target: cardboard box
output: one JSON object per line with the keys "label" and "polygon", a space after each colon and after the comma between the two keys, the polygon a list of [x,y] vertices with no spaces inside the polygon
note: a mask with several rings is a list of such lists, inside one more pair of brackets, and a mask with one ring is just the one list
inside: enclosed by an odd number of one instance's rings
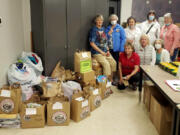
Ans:
{"label": "cardboard box", "polygon": [[82,92],[78,92],[80,93],[77,93],[72,96],[71,109],[71,119],[75,121],[76,122],[78,122],[88,117],[89,115],[90,117],[90,104],[89,95],[88,97],[84,97]]}
{"label": "cardboard box", "polygon": [[44,103],[41,107],[35,108],[28,108],[26,104],[22,104],[22,109],[20,114],[21,118],[21,127],[24,128],[41,128],[45,126],[45,107]]}
{"label": "cardboard box", "polygon": [[148,112],[150,111],[150,104],[152,92],[157,90],[157,89],[151,81],[145,81],[144,84],[144,92],[143,101]]}
{"label": "cardboard box", "polygon": [[111,85],[112,87],[111,82],[106,82],[108,83],[104,82],[100,82],[102,83],[99,83],[99,87],[101,90],[101,98],[104,99],[110,96],[111,92]]}
{"label": "cardboard box", "polygon": [[92,70],[90,71],[85,73],[81,73],[81,77],[83,82],[88,82],[96,80],[95,76],[95,72]]}
{"label": "cardboard box", "polygon": [[90,52],[75,52],[74,57],[74,66],[75,72],[83,73],[88,72],[92,70],[92,67],[91,54]]}
{"label": "cardboard box", "polygon": [[47,125],[50,126],[65,126],[69,125],[70,119],[70,103],[68,99],[69,98],[61,97],[56,97],[54,98],[48,102],[47,107]]}
{"label": "cardboard box", "polygon": [[78,73],[76,74],[77,78],[76,76],[76,81],[80,83],[82,87],[83,86],[84,87],[90,85],[96,85],[96,78],[95,73],[92,69],[92,71],[84,73]]}
{"label": "cardboard box", "polygon": [[4,87],[0,89],[0,114],[17,114],[20,110],[20,106],[22,102],[21,97],[21,88],[19,84],[15,84],[11,86],[4,86]]}
{"label": "cardboard box", "polygon": [[90,101],[90,110],[92,111],[101,106],[101,98],[102,100],[101,95],[101,89],[99,88],[88,86],[87,86],[83,88],[83,91],[87,91],[90,95],[89,99]]}
{"label": "cardboard box", "polygon": [[164,103],[161,99],[161,101],[158,101],[155,97],[151,95],[150,113],[150,118],[152,122],[157,130],[159,134],[160,135],[170,135],[171,130],[172,118],[172,107],[170,105],[166,104],[166,100]]}

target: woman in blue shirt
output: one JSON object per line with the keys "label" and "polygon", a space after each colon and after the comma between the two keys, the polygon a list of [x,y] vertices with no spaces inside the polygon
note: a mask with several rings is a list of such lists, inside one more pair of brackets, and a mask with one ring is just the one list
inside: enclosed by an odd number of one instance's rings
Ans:
{"label": "woman in blue shirt", "polygon": [[[125,32],[123,28],[117,23],[118,19],[117,15],[116,14],[112,14],[109,18],[110,24],[107,28],[106,31],[108,39],[108,44],[110,51],[110,52],[118,64],[119,58],[119,54],[120,52],[124,52],[124,47],[126,40]],[[117,68],[118,70],[118,65]]]}
{"label": "woman in blue shirt", "polygon": [[117,71],[116,70],[116,62],[111,55],[109,51],[109,47],[107,45],[107,40],[108,42],[107,36],[105,32],[105,28],[102,25],[104,20],[102,15],[97,15],[94,20],[95,26],[93,26],[92,30],[91,28],[89,40],[91,47],[91,52],[93,56],[102,66],[103,67],[103,71],[104,75],[105,75],[112,81],[113,76],[113,72]]}

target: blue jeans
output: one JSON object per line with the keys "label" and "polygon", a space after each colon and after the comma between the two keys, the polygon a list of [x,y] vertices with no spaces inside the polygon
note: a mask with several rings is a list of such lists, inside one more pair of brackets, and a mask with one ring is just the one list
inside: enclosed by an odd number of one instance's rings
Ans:
{"label": "blue jeans", "polygon": [[172,55],[171,57],[171,61],[175,61],[178,51],[178,48],[174,49],[173,57]]}

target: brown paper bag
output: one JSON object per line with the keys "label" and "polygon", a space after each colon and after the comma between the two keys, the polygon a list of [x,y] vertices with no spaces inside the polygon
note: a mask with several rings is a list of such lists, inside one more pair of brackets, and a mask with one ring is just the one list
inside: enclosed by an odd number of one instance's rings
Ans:
{"label": "brown paper bag", "polygon": [[74,66],[75,72],[83,73],[88,72],[92,70],[92,65],[91,56],[91,52],[85,52],[81,51],[83,52],[75,52],[74,57]]}
{"label": "brown paper bag", "polygon": [[21,118],[21,127],[24,128],[40,128],[45,126],[45,106],[43,103],[41,107],[33,108],[29,108],[28,109],[27,104],[22,104],[22,109],[20,114]]}
{"label": "brown paper bag", "polygon": [[52,126],[65,126],[69,125],[70,119],[70,103],[68,98],[63,96],[56,96],[58,97],[54,97],[49,100],[47,106],[47,125]]}
{"label": "brown paper bag", "polygon": [[64,67],[60,66],[61,62],[58,62],[51,75],[51,77],[55,78],[59,78],[61,81],[65,81],[65,76],[66,78],[65,71]]}
{"label": "brown paper bag", "polygon": [[48,98],[53,97],[60,93],[61,91],[61,81],[59,80],[55,81],[57,80],[53,81],[54,80],[50,81],[52,80],[48,81],[44,82],[44,80],[41,85],[42,85],[43,93],[42,97],[44,97]]}
{"label": "brown paper bag", "polygon": [[95,86],[87,86],[83,88],[83,91],[85,91],[90,94],[90,99],[89,97],[90,103],[90,110],[92,111],[101,106],[101,89]]}
{"label": "brown paper bag", "polygon": [[19,112],[20,110],[20,106],[22,102],[21,97],[21,88],[19,84],[14,84],[11,86],[4,86],[4,87],[0,89],[0,114],[5,114],[3,113],[10,114],[15,114]]}
{"label": "brown paper bag", "polygon": [[73,72],[70,70],[65,70],[65,76],[66,74],[65,80],[67,81],[71,80],[75,80],[76,78],[75,72]]}
{"label": "brown paper bag", "polygon": [[101,90],[101,98],[104,99],[110,96],[111,92],[111,86],[110,82],[105,83],[107,82],[101,82],[100,84],[99,82],[99,87]]}
{"label": "brown paper bag", "polygon": [[71,119],[75,121],[76,122],[78,122],[88,117],[89,115],[90,117],[90,106],[89,95],[86,93],[80,92],[79,90],[79,92],[75,94],[72,96],[71,109]]}
{"label": "brown paper bag", "polygon": [[100,68],[101,68],[101,66],[99,62],[94,58],[92,58],[92,68],[95,72],[96,71]]}

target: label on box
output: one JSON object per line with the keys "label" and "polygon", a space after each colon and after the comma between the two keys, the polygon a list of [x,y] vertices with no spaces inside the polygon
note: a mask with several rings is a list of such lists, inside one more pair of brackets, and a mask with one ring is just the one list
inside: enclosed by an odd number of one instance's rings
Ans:
{"label": "label on box", "polygon": [[88,106],[88,100],[84,100],[86,101],[82,102],[82,108]]}
{"label": "label on box", "polygon": [[89,57],[88,56],[86,52],[84,52],[83,54],[82,52],[82,57],[85,58]]}
{"label": "label on box", "polygon": [[80,73],[83,73],[88,72],[92,70],[91,61],[92,60],[84,60],[86,61],[81,61],[80,64]]}
{"label": "label on box", "polygon": [[98,95],[99,93],[98,89],[96,89],[93,91],[93,95]]}
{"label": "label on box", "polygon": [[26,108],[26,115],[36,115],[37,113],[37,112],[36,108]]}
{"label": "label on box", "polygon": [[79,97],[74,100],[80,101],[83,101],[85,99],[83,97]]}
{"label": "label on box", "polygon": [[56,102],[55,104],[54,102],[52,109],[55,110],[59,109],[63,109],[63,107],[62,103],[58,102]]}
{"label": "label on box", "polygon": [[106,88],[107,87],[111,87],[112,86],[111,82],[107,82]]}
{"label": "label on box", "polygon": [[11,97],[11,91],[7,90],[2,90],[1,92],[1,96],[4,97]]}

